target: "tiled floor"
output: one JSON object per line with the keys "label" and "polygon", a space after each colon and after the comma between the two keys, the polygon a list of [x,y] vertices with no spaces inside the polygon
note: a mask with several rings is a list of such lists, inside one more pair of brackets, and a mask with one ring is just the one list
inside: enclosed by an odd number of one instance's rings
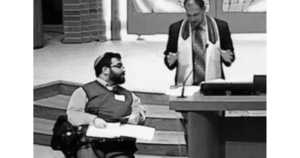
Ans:
{"label": "tiled floor", "polygon": [[47,146],[39,145],[35,145],[33,146],[34,152],[34,158],[64,158],[64,156],[62,152],[60,151],[56,151],[51,149],[51,147]]}
{"label": "tiled floor", "polygon": [[[122,41],[93,42],[84,44],[63,44],[60,42],[63,37],[63,35],[55,33],[45,33],[46,44],[44,48],[34,50],[34,85],[37,85],[58,80],[63,80],[81,83],[89,82],[95,78],[94,74],[93,65],[94,59],[99,55],[108,51],[118,52],[122,54],[124,64],[126,68],[126,82],[123,86],[131,90],[153,92],[161,92],[165,93],[174,82],[174,71],[169,71],[165,66],[163,62],[163,53],[167,40],[167,35],[144,36],[142,37],[146,40],[138,41],[136,35],[122,35]],[[236,56],[236,60],[230,68],[225,68],[226,79],[230,81],[252,81],[253,74],[266,74],[266,34],[233,34],[232,37],[234,44]]]}

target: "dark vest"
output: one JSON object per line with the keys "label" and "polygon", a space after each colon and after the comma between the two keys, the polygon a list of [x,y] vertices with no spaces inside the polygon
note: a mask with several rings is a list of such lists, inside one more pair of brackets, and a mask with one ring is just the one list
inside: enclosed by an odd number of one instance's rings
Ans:
{"label": "dark vest", "polygon": [[[88,100],[88,101],[85,108],[85,112],[96,115],[100,118],[104,119],[107,122],[119,122],[121,118],[130,115],[132,111],[132,107],[131,106],[133,101],[131,92],[119,86],[117,86],[117,90],[114,92],[108,90],[102,85],[97,81],[93,81],[84,85],[82,88],[86,93]],[[116,100],[114,95],[120,95],[125,96],[125,101]]]}

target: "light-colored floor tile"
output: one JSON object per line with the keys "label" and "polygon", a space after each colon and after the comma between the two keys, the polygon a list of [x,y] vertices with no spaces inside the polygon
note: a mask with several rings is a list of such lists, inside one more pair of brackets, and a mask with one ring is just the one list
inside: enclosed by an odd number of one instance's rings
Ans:
{"label": "light-colored floor tile", "polygon": [[[109,51],[121,53],[126,70],[126,82],[123,86],[128,89],[137,91],[156,92],[160,92],[165,93],[170,86],[174,84],[174,79],[175,71],[171,71],[167,69],[163,62],[163,52],[165,49],[168,35],[142,36],[146,40],[141,41],[137,41],[134,35],[123,37],[122,41],[93,42],[84,44],[63,44],[60,42],[63,37],[61,34],[45,33],[45,37],[47,41],[44,48],[34,50],[34,85],[37,85],[58,80],[63,80],[81,83],[85,83],[95,79],[94,75],[93,64],[95,58],[99,55]],[[231,67],[224,69],[227,81],[252,81],[254,74],[266,74],[266,34],[233,34],[232,37],[234,43],[236,58],[236,60]]]}

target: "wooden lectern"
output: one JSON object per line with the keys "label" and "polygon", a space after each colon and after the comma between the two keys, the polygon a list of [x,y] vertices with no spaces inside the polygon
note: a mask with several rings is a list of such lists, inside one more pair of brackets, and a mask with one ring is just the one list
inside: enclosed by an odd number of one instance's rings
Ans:
{"label": "wooden lectern", "polygon": [[179,98],[175,96],[170,96],[170,109],[180,112],[188,112],[188,158],[225,158],[225,144],[224,140],[220,136],[219,127],[219,123],[220,115],[223,111],[230,110],[266,110],[266,95],[247,95],[225,96],[220,95],[218,96],[208,96],[204,95],[199,92],[192,96],[184,98]]}

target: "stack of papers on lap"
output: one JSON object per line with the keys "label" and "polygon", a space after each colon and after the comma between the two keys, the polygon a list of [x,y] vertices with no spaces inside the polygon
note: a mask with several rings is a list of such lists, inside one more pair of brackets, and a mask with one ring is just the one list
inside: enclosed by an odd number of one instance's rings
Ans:
{"label": "stack of papers on lap", "polygon": [[135,138],[148,140],[152,140],[154,136],[155,130],[155,128],[138,125],[125,124],[115,123],[107,123],[107,127],[105,128],[97,128],[91,125],[88,128],[86,135],[92,137],[110,138],[114,138],[122,136]]}

